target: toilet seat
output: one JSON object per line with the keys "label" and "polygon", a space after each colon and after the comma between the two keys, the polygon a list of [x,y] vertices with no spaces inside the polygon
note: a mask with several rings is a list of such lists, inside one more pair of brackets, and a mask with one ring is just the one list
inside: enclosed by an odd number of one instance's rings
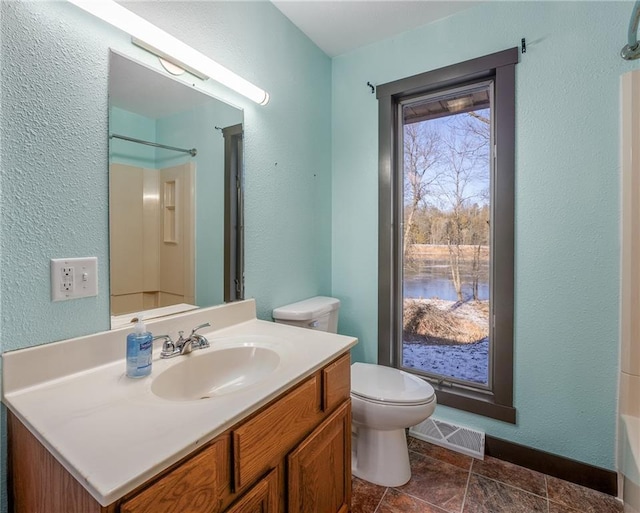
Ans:
{"label": "toilet seat", "polygon": [[417,401],[413,402],[405,401],[404,402],[396,401],[372,399],[373,398],[363,396],[353,392],[351,392],[352,399],[360,399],[367,402],[375,404],[385,405],[392,406],[421,406],[435,401],[435,396],[423,401]]}
{"label": "toilet seat", "polygon": [[354,363],[351,367],[351,394],[364,400],[380,404],[404,405],[408,406],[425,404],[435,400],[435,392],[432,386],[418,377],[403,371],[393,368],[379,365],[362,363]]}

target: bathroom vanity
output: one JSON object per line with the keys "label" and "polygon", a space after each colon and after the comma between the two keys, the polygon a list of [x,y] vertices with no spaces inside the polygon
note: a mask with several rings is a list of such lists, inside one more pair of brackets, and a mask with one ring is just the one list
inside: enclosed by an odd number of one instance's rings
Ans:
{"label": "bathroom vanity", "polygon": [[[350,362],[348,350],[357,342],[353,338],[301,329],[256,320],[253,300],[198,311],[147,325],[155,332],[177,330],[206,321],[219,328],[206,334],[212,347],[169,360],[155,360],[151,377],[132,381],[120,376],[124,371],[124,330],[4,354],[4,402],[8,405],[10,491],[15,512],[142,513],[170,512],[193,513],[312,512],[347,512],[350,508],[351,473]],[[277,365],[256,380],[194,399],[188,384],[169,399],[154,387],[154,380],[174,374],[175,366],[184,366],[192,374],[202,373],[191,362],[214,360],[211,356],[242,347],[273,351],[278,357]],[[88,368],[64,361],[71,348],[90,355],[92,348],[104,354],[91,360]],[[17,371],[38,356],[36,360],[62,363],[59,377],[43,363],[22,375]],[[111,345],[121,345],[119,360],[107,361],[116,354]],[[237,364],[224,361],[227,368]]]}

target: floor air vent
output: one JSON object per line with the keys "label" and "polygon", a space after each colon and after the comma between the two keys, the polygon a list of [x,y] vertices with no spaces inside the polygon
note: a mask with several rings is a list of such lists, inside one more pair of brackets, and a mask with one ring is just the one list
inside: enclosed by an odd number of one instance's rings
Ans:
{"label": "floor air vent", "polygon": [[482,432],[444,422],[436,419],[429,418],[417,425],[410,428],[409,432],[411,436],[460,453],[479,459],[484,459],[484,454],[485,434]]}

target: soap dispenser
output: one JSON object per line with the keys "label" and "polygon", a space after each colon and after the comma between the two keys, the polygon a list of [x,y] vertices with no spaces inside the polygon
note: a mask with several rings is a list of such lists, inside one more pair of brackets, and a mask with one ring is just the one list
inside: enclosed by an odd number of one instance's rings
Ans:
{"label": "soap dispenser", "polygon": [[126,376],[130,378],[141,378],[147,376],[151,373],[152,365],[152,360],[153,338],[151,333],[147,331],[143,322],[142,315],[138,314],[136,323],[134,328],[134,332],[129,334],[127,338],[126,369]]}

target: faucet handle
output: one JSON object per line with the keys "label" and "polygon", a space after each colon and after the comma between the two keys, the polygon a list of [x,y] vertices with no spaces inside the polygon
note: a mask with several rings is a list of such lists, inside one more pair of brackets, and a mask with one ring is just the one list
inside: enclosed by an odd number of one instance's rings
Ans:
{"label": "faucet handle", "polygon": [[206,337],[202,335],[195,333],[196,331],[205,327],[211,326],[209,322],[207,322],[193,328],[190,337],[193,341],[194,347],[199,349],[206,348],[210,347],[209,343]]}
{"label": "faucet handle", "polygon": [[169,335],[159,335],[153,337],[153,341],[157,340],[162,339],[164,340],[162,348],[161,355],[165,357],[172,354],[175,350],[175,345]]}
{"label": "faucet handle", "polygon": [[197,331],[205,327],[208,327],[212,325],[208,322],[206,322],[192,329],[191,334],[192,337],[195,333]]}

